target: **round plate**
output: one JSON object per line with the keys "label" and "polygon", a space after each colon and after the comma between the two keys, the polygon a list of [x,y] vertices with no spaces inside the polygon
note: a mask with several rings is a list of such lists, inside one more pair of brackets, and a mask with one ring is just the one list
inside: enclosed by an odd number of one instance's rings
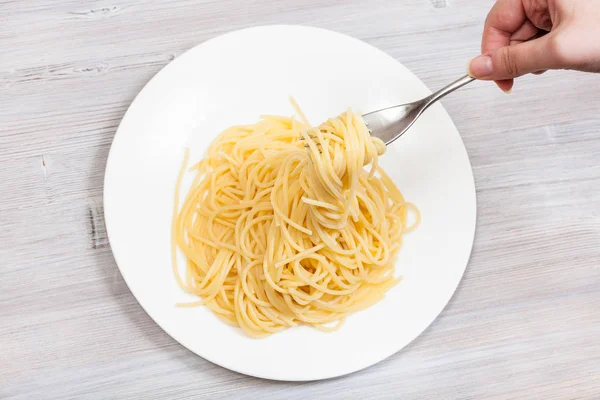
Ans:
{"label": "round plate", "polygon": [[324,333],[308,327],[296,327],[261,340],[248,338],[240,330],[224,324],[205,308],[176,308],[175,303],[190,299],[176,285],[171,268],[170,241],[174,188],[185,147],[191,146],[191,163],[200,158],[207,146],[221,130],[232,125],[256,122],[261,114],[293,115],[288,96],[294,96],[313,125],[350,108],[361,113],[421,98],[430,93],[426,86],[405,67],[381,51],[357,39],[321,29],[293,26],[269,26],[236,31],[205,42],[182,55],[159,72],[138,95],[123,118],[113,142],[106,169],[104,196],[105,218],[113,253],[124,278],[135,297],[150,316],[172,337],[193,352],[221,366],[245,374],[277,380],[316,380],[347,374],[372,365],[397,352],[425,330],[449,301],[465,270],[473,243],[476,219],[476,202],[473,175],[467,154],[458,132],[440,103],[431,107],[403,137],[390,146],[381,163],[408,200],[415,203],[422,213],[422,223],[416,231],[406,235],[397,263],[398,272],[405,277],[379,304],[349,317],[339,331]]}

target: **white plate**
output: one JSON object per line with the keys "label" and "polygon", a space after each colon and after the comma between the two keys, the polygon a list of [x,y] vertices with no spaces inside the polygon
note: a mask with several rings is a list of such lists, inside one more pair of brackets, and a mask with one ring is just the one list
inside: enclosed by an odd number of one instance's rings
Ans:
{"label": "white plate", "polygon": [[200,157],[208,144],[223,129],[234,124],[255,122],[260,114],[293,115],[288,96],[294,96],[312,123],[316,124],[351,107],[356,111],[364,112],[417,99],[430,93],[426,86],[405,67],[383,52],[357,39],[321,29],[293,26],[270,26],[253,28],[230,33],[208,41],[190,50],[164,68],[143,89],[129,108],[115,136],[106,168],[104,199],[106,224],[113,252],[124,279],[143,308],[169,335],[195,353],[223,367],[253,376],[281,380],[316,380],[347,374],[372,365],[397,352],[425,330],[449,301],[465,270],[473,243],[476,218],[475,188],[469,160],[459,134],[448,115],[439,103],[428,110],[406,135],[389,147],[381,162],[408,200],[414,202],[422,211],[422,225],[406,237],[397,263],[404,280],[389,292],[382,302],[349,318],[338,332],[325,333],[306,327],[295,328],[258,340],[245,337],[240,330],[225,325],[205,308],[177,309],[175,302],[188,300],[176,284],[172,274],[170,254],[170,230],[174,186],[186,144],[192,145],[192,161]]}

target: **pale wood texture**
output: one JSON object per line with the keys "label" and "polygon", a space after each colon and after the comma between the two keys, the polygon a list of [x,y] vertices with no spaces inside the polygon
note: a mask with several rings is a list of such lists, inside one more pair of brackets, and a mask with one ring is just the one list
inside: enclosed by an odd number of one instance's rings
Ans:
{"label": "pale wood texture", "polygon": [[498,399],[600,399],[600,76],[561,72],[520,79],[509,97],[489,84],[475,83],[443,100],[463,136],[474,168],[478,195],[478,230],[471,262],[455,297],[434,324],[407,348],[380,364],[350,376],[322,382],[297,384],[270,382],[242,376],[210,364],[176,344],[141,309],[122,280],[111,253],[103,222],[102,201],[103,172],[111,140],[127,107],[144,84],[170,60],[200,42],[230,30],[261,24],[286,23],[313,25],[348,33],[383,49],[412,69],[433,89],[463,74],[467,60],[478,52],[481,26],[492,1],[476,0],[62,0],[0,0],[0,399],[113,399],[257,398]]}

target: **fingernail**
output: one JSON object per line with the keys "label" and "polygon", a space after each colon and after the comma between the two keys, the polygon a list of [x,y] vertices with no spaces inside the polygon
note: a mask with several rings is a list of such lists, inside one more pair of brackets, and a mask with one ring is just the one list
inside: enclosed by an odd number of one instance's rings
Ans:
{"label": "fingernail", "polygon": [[469,64],[468,71],[469,75],[474,78],[484,78],[491,75],[493,71],[492,61],[491,56],[483,55],[473,58]]}
{"label": "fingernail", "polygon": [[507,89],[509,90],[504,90],[502,91],[506,94],[510,94],[512,93],[512,89]]}

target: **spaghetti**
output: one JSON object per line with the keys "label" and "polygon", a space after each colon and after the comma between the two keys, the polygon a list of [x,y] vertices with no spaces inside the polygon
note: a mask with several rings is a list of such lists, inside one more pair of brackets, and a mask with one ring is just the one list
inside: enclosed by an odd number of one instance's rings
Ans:
{"label": "spaghetti", "polygon": [[[179,193],[189,156],[187,152],[177,183],[172,231],[173,245],[173,267],[177,283],[185,292],[199,296],[199,301],[180,306],[205,305],[226,323],[240,327],[251,337],[262,337],[302,323],[326,331],[337,329],[348,314],[366,308],[380,300],[389,289],[400,280],[394,276],[394,262],[402,241],[402,235],[416,226],[420,218],[417,208],[406,201],[391,180],[378,165],[378,158],[385,150],[384,143],[370,135],[361,117],[350,110],[313,129],[296,105],[300,120],[276,116],[263,116],[257,124],[229,128],[219,135],[209,148],[206,157],[189,169],[196,175],[180,209]],[[182,250],[187,260],[184,277],[180,276],[175,257],[177,248]],[[417,215],[416,223],[408,227],[408,215],[411,210]]]}

